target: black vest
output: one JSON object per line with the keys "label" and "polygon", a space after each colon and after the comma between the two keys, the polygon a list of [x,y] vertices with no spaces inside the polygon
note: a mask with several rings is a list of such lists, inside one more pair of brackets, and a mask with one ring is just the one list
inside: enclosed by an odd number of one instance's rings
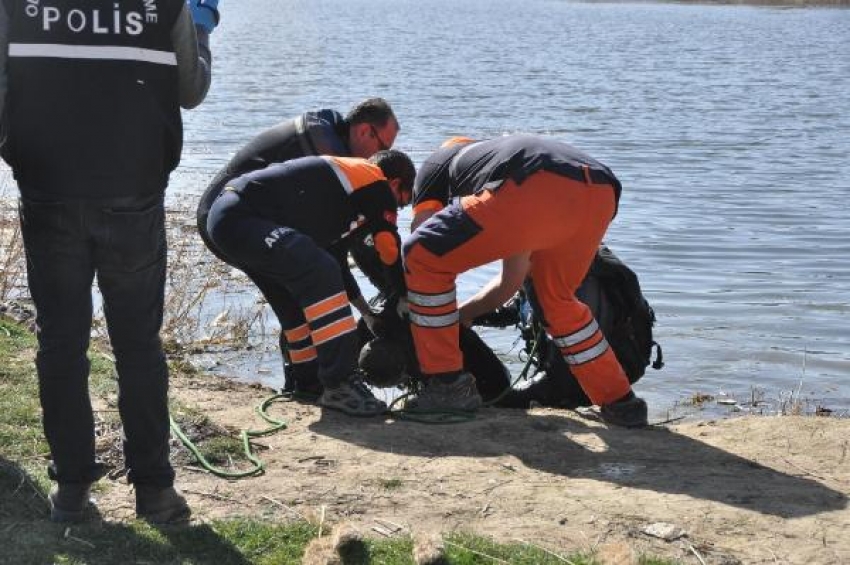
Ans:
{"label": "black vest", "polygon": [[170,172],[178,165],[182,144],[182,125],[180,113],[176,59],[170,35],[185,0],[3,0],[9,19],[8,91],[3,121],[7,137],[1,154],[11,166],[24,196],[31,189],[61,197],[90,198],[142,195],[164,191]]}

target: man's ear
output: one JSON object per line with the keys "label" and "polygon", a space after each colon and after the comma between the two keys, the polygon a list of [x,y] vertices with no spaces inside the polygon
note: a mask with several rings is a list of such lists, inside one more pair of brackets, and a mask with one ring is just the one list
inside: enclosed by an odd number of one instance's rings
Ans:
{"label": "man's ear", "polygon": [[390,178],[392,179],[388,179],[388,183],[395,192],[399,192],[400,188],[401,179],[399,178]]}
{"label": "man's ear", "polygon": [[361,139],[367,137],[371,134],[371,129],[367,123],[358,123],[351,126],[350,131],[352,137]]}

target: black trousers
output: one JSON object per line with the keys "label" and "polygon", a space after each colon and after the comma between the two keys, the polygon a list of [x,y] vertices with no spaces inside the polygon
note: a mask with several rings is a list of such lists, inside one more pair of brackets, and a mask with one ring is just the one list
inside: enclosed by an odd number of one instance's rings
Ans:
{"label": "black trousers", "polygon": [[51,450],[50,476],[61,483],[92,482],[103,474],[95,457],[94,424],[88,386],[90,364],[87,356],[93,315],[92,283],[96,275],[111,344],[116,361],[119,394],[118,405],[124,432],[124,451],[130,483],[164,486],[172,486],[175,474],[169,462],[168,370],[159,335],[163,314],[166,250],[163,195],[109,199],[77,200],[56,199],[33,190],[23,190],[19,209],[26,254],[29,287],[37,312],[37,335],[39,347],[36,360],[45,434]]}
{"label": "black trousers", "polygon": [[307,321],[306,308],[345,292],[341,268],[336,259],[308,236],[292,228],[280,225],[260,216],[234,192],[224,192],[212,205],[209,212],[207,230],[210,239],[226,261],[247,273],[258,286],[271,305],[283,329],[289,329],[308,324],[311,336],[306,341],[316,346],[317,363],[306,363],[302,375],[310,378],[309,371],[315,370],[319,380],[325,387],[334,387],[350,377],[356,367],[359,348],[356,333],[352,331],[315,343],[312,337],[333,322],[352,315],[351,306],[347,304],[326,317]]}

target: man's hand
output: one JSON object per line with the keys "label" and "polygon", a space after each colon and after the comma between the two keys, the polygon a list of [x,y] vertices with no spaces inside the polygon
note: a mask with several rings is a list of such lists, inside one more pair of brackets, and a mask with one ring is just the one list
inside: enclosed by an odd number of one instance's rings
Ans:
{"label": "man's hand", "polygon": [[219,0],[186,0],[192,16],[195,25],[200,27],[208,33],[211,33],[219,23],[220,17],[217,7]]}
{"label": "man's hand", "polygon": [[395,305],[395,311],[399,319],[408,319],[410,315],[407,297],[400,297]]}

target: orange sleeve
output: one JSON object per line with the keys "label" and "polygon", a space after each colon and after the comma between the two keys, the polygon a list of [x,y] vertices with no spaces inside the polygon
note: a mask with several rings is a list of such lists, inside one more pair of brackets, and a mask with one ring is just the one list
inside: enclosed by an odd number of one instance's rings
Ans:
{"label": "orange sleeve", "polygon": [[438,200],[425,200],[413,206],[413,215],[415,216],[420,213],[424,211],[431,211],[436,212],[444,208],[444,205]]}
{"label": "orange sleeve", "polygon": [[399,249],[396,238],[390,232],[382,231],[374,235],[374,239],[375,247],[383,264],[388,265],[392,265],[398,260],[399,254]]}

